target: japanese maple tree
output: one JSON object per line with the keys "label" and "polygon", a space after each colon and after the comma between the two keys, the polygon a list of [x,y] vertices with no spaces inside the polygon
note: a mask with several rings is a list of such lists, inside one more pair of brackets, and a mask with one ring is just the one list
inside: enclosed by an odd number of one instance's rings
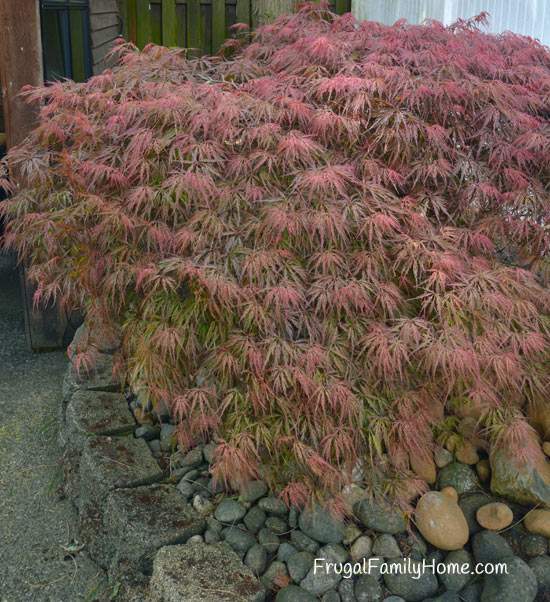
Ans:
{"label": "japanese maple tree", "polygon": [[548,281],[550,158],[550,53],[537,41],[509,33],[496,36],[480,32],[478,19],[453,25],[356,22],[350,14],[338,17],[317,4],[226,44],[219,56],[188,60],[185,51],[149,46],[140,52],[130,44],[118,45],[119,66],[84,83],[62,82],[26,92],[30,102],[41,103],[40,124],[24,144],[10,152],[5,167],[18,177],[4,183],[14,195],[1,209],[8,220],[5,243],[18,251],[38,286],[36,297],[86,309],[88,320],[112,324],[123,332],[123,362],[127,382],[172,407],[182,448],[216,437],[215,474],[234,486],[262,474],[291,503],[305,503],[313,493],[336,494],[350,480],[353,467],[363,461],[368,483],[405,497],[423,485],[410,469],[410,457],[428,458],[437,439],[454,436],[459,417],[474,416],[477,439],[488,449],[510,445],[525,463],[541,457],[538,435],[526,419],[533,408],[548,408]]}

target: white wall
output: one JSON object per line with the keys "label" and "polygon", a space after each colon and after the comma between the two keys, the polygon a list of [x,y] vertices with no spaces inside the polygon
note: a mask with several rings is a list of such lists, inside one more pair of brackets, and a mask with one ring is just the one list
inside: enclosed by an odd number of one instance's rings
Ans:
{"label": "white wall", "polygon": [[490,13],[488,30],[495,33],[503,32],[507,30],[537,38],[545,44],[550,45],[550,0],[352,0],[352,11],[357,18],[378,21],[390,25],[402,17],[413,23],[419,23],[429,17],[443,22],[448,25],[460,18],[468,18],[478,14],[483,11]]}

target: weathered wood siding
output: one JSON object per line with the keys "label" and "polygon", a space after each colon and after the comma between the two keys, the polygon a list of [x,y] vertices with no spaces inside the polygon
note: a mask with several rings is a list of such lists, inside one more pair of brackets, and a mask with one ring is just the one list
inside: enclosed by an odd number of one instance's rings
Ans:
{"label": "weathered wood siding", "polygon": [[90,27],[93,69],[94,74],[99,73],[108,66],[106,56],[113,46],[114,41],[121,33],[121,19],[117,0],[90,0],[89,4],[90,8]]}
{"label": "weathered wood siding", "polygon": [[352,0],[352,11],[357,18],[373,20],[387,24],[392,24],[399,19],[403,18],[412,23],[419,23],[428,18],[438,20],[448,25],[460,18],[469,18],[486,10],[490,15],[488,30],[493,33],[508,31],[530,36],[539,40],[545,44],[550,44],[550,0],[383,0]]}

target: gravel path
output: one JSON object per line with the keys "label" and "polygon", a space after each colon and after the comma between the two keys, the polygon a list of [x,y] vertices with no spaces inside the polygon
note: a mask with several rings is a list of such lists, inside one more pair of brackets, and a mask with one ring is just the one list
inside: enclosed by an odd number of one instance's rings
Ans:
{"label": "gravel path", "polygon": [[71,545],[76,534],[74,510],[68,501],[59,499],[57,492],[63,476],[59,465],[60,451],[56,441],[57,433],[56,412],[66,360],[64,353],[34,354],[27,350],[17,276],[10,258],[0,254],[0,602],[70,602],[82,600],[90,602],[109,598],[93,593],[104,590],[102,574],[82,551],[71,557],[64,548]]}

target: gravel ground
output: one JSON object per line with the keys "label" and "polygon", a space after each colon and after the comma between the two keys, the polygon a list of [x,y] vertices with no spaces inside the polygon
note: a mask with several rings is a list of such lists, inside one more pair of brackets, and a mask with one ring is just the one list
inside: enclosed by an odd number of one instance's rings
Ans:
{"label": "gravel ground", "polygon": [[64,353],[33,354],[26,347],[23,316],[17,276],[12,259],[0,253],[0,602],[38,601],[63,602],[104,600],[109,598],[104,592],[103,574],[86,556],[84,551],[71,555],[67,551],[76,535],[74,510],[68,501],[60,499],[57,493],[62,477],[59,461],[61,453],[56,441],[57,431],[56,412],[66,360]]}

